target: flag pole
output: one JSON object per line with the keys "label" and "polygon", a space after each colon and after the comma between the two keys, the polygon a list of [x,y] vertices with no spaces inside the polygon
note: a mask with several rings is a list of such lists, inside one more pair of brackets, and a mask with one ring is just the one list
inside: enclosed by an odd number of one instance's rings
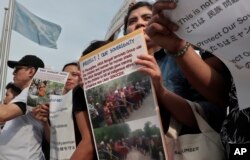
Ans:
{"label": "flag pole", "polygon": [[0,75],[2,79],[2,69],[3,57],[2,59],[3,55],[3,54],[5,47],[6,31],[5,33],[6,29],[6,24],[7,16],[8,8],[4,8],[5,12],[4,13],[4,17],[2,31],[1,38],[1,40],[0,47],[1,45],[0,50],[1,55],[0,53],[1,66],[1,70]]}
{"label": "flag pole", "polygon": [[5,94],[4,93],[6,84],[7,74],[7,62],[9,58],[9,54],[11,38],[12,25],[13,19],[15,0],[9,0],[9,5],[8,9],[5,9],[6,13],[6,20],[4,23],[5,26],[3,27],[4,31],[4,36],[2,40],[1,57],[1,93],[1,99],[3,100]]}
{"label": "flag pole", "polygon": [[0,56],[1,63],[0,68],[0,90],[1,100],[3,100],[3,96],[4,96],[3,92],[5,91],[5,86],[3,86],[3,82],[5,78],[4,76],[3,78],[4,67],[5,61],[3,60],[5,60],[4,56],[5,58],[6,42],[6,34],[7,36],[6,32],[7,16],[8,8],[4,8],[5,10],[3,24],[2,30],[1,41]]}

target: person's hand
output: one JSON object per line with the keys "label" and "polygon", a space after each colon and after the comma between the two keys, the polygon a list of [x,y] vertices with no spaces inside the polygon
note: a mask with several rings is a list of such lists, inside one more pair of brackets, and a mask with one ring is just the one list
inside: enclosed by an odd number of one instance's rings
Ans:
{"label": "person's hand", "polygon": [[171,52],[177,52],[181,50],[185,46],[186,42],[178,37],[174,32],[178,30],[178,26],[169,19],[168,17],[164,16],[163,11],[166,10],[172,10],[176,8],[176,4],[172,2],[164,1],[157,1],[153,6],[153,14],[152,18],[147,27],[145,31],[150,38],[158,45],[167,50]]}
{"label": "person's hand", "polygon": [[142,67],[138,70],[149,75],[152,79],[154,86],[156,90],[161,90],[163,85],[162,75],[159,67],[154,57],[154,56],[146,54],[142,54],[137,56],[138,60],[135,61],[135,64],[140,65],[142,65]]}
{"label": "person's hand", "polygon": [[47,104],[43,104],[39,105],[32,110],[32,113],[34,117],[38,120],[42,121],[43,123],[47,123],[49,118],[49,105]]}

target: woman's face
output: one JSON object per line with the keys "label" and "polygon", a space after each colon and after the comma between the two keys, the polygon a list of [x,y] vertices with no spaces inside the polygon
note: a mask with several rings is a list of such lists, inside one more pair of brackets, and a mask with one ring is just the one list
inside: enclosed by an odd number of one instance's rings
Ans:
{"label": "woman's face", "polygon": [[79,74],[79,70],[77,66],[75,65],[68,65],[68,66],[64,68],[64,71],[69,73],[69,76],[65,85],[65,90],[66,92],[74,88],[78,85],[80,81]]}
{"label": "woman's face", "polygon": [[127,33],[130,33],[140,28],[146,28],[146,27],[151,19],[152,17],[152,12],[148,7],[144,6],[145,7],[141,7],[136,9],[131,12],[128,18],[127,31],[126,29]]}
{"label": "woman's face", "polygon": [[[128,22],[126,32],[127,34],[132,32],[140,28],[141,28],[145,29],[148,25],[148,24],[152,17],[152,10],[150,9],[146,6],[135,9],[131,12],[128,18]],[[145,39],[148,45],[152,42],[146,33],[145,35],[144,33]]]}

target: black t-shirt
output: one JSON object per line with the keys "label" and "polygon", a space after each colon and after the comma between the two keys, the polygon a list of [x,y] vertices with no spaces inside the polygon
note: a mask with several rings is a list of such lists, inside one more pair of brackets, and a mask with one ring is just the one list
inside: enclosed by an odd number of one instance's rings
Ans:
{"label": "black t-shirt", "polygon": [[[229,113],[226,118],[223,124],[221,131],[221,139],[224,146],[226,150],[228,158],[236,158],[238,157],[234,155],[235,149],[235,147],[240,147],[247,148],[249,151],[250,145],[250,107],[240,110],[239,107],[236,90],[235,84],[233,80],[233,78],[231,78],[231,87],[229,93]],[[242,159],[246,158],[245,154],[243,158]]]}
{"label": "black t-shirt", "polygon": [[26,112],[26,103],[22,102],[14,102],[14,104],[16,104],[22,111],[24,115]]}
{"label": "black t-shirt", "polygon": [[[76,87],[73,91],[73,110],[72,110],[74,126],[75,130],[75,134],[76,146],[80,143],[81,139],[81,134],[78,128],[75,116],[74,117],[74,113],[83,111],[87,111],[87,104],[85,100],[85,95],[83,89],[80,87]],[[97,160],[97,156],[95,150],[94,153],[95,154],[93,160]],[[88,147],[87,145],[86,147]]]}
{"label": "black t-shirt", "polygon": [[76,145],[78,145],[81,140],[81,135],[77,125],[76,119],[74,113],[83,111],[87,111],[87,108],[85,98],[84,92],[82,88],[80,87],[76,87],[73,91],[73,108],[72,113],[73,111],[73,119],[75,131],[75,135]]}

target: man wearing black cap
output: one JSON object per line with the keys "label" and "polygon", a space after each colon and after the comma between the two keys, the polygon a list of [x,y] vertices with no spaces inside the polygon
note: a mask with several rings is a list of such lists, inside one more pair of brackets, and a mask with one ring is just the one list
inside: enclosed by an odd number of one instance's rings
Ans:
{"label": "man wearing black cap", "polygon": [[1,159],[22,159],[43,160],[44,156],[41,149],[41,145],[43,133],[43,128],[42,124],[38,120],[34,119],[31,112],[27,111],[26,106],[27,96],[28,92],[28,88],[38,68],[43,68],[44,64],[41,59],[33,55],[27,55],[18,61],[8,61],[8,66],[14,69],[13,74],[13,78],[14,84],[22,90],[22,92],[6,105],[0,105],[0,122],[6,122],[4,127],[0,135],[0,155]]}

